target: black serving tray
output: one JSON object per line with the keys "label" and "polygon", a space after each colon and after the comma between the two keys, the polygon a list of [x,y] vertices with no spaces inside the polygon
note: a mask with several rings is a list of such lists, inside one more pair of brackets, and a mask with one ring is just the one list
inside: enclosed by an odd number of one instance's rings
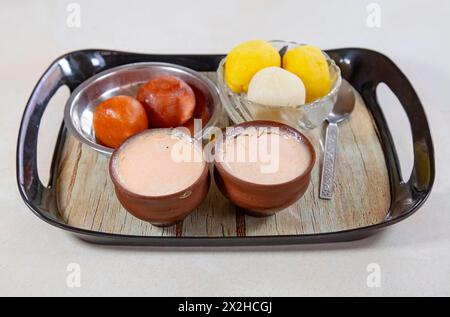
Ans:
{"label": "black serving tray", "polygon": [[[410,216],[420,208],[430,194],[435,179],[435,166],[433,145],[429,127],[423,107],[417,95],[409,81],[397,66],[387,57],[377,52],[365,49],[346,48],[326,51],[341,68],[343,78],[350,82],[360,94],[373,116],[384,152],[389,174],[391,195],[391,205],[386,219],[378,224],[350,230],[327,233],[281,236],[221,237],[153,237],[112,234],[81,229],[69,226],[57,217],[58,213],[54,182],[55,177],[51,177],[49,187],[45,187],[39,179],[37,169],[37,140],[40,122],[44,112],[50,100],[59,87],[66,84],[72,92],[84,81],[95,74],[110,68],[130,63],[154,61],[178,64],[199,71],[215,71],[223,55],[161,55],[141,54],[104,50],[85,50],[68,53],[55,60],[41,77],[31,95],[24,112],[19,132],[17,150],[17,180],[20,193],[26,205],[41,219],[52,225],[70,232],[87,241],[106,244],[181,246],[288,244],[334,242],[361,239]],[[410,178],[406,183],[401,180],[399,163],[392,137],[375,94],[377,85],[382,82],[389,86],[399,100],[410,122],[414,149],[414,165]],[[52,176],[54,174],[66,131],[63,123],[61,128],[52,164]]]}

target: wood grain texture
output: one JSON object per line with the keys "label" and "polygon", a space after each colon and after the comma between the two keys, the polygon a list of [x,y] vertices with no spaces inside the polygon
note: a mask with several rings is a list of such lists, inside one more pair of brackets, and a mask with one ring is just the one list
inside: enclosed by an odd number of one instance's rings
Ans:
{"label": "wood grain texture", "polygon": [[[108,172],[108,158],[97,153],[71,136],[67,136],[59,164],[56,185],[57,200],[61,218],[70,226],[91,230],[112,233],[142,236],[216,236],[294,235],[340,231],[379,223],[386,217],[390,204],[389,180],[383,154],[371,116],[358,95],[355,109],[350,120],[340,126],[334,195],[331,201],[318,199],[321,164],[323,149],[323,128],[305,132],[316,148],[318,160],[313,171],[311,183],[304,197],[291,207],[271,217],[265,218],[256,218],[245,215],[222,196],[213,182],[207,198],[193,213],[177,226],[166,228],[160,228],[139,220],[127,213],[117,200]],[[215,79],[215,73],[207,73],[208,77]]]}

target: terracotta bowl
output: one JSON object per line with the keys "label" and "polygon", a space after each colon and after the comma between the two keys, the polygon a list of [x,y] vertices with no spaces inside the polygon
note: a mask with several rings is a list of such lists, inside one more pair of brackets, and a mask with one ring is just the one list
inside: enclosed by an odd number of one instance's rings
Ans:
{"label": "terracotta bowl", "polygon": [[207,195],[210,185],[210,176],[208,164],[205,161],[205,166],[201,175],[193,184],[183,190],[169,195],[153,196],[145,196],[131,192],[122,185],[118,178],[118,174],[115,167],[115,163],[121,150],[129,143],[142,134],[148,133],[149,129],[130,138],[114,151],[111,157],[109,167],[110,175],[114,185],[117,198],[122,205],[129,213],[142,220],[150,223],[156,226],[171,226],[182,220],[198,207]]}
{"label": "terracotta bowl", "polygon": [[[288,207],[293,204],[304,195],[309,185],[311,176],[311,172],[315,164],[316,156],[314,148],[310,141],[301,133],[297,130],[284,124],[270,121],[250,121],[233,126],[232,128],[267,127],[278,127],[282,132],[284,131],[294,135],[308,147],[311,157],[311,161],[304,173],[293,179],[287,182],[276,184],[259,184],[240,179],[227,171],[221,162],[215,161],[214,176],[215,182],[220,190],[230,201],[250,214],[256,216],[269,216]],[[223,140],[218,142],[225,142],[228,133],[224,133]]]}

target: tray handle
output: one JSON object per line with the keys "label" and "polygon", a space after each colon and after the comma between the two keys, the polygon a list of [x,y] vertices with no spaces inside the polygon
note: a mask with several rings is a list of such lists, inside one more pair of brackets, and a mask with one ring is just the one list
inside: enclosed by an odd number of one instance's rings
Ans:
{"label": "tray handle", "polygon": [[61,86],[67,85],[71,92],[82,82],[88,77],[88,72],[73,72],[69,65],[69,62],[64,56],[54,62],[45,72],[40,79],[34,89],[29,99],[24,112],[21,123],[18,137],[16,158],[17,168],[17,179],[20,192],[24,200],[30,209],[42,216],[46,216],[52,218],[56,217],[56,202],[53,198],[54,194],[50,186],[48,187],[44,186],[39,178],[37,167],[37,144],[40,122],[49,102]]}
{"label": "tray handle", "polygon": [[[412,85],[403,73],[388,57],[375,51],[359,49],[345,51],[344,56],[340,56],[338,61],[343,71],[343,75],[346,79],[351,81],[362,96],[370,110],[379,128],[378,133],[383,145],[387,164],[390,171],[390,177],[392,193],[392,205],[388,218],[398,218],[413,213],[425,201],[431,190],[434,181],[435,171],[434,150],[430,130],[424,109],[421,102]],[[399,100],[409,120],[412,132],[414,159],[413,168],[409,180],[404,182],[401,176],[399,160],[389,128],[380,106],[376,91],[379,83],[384,83],[389,87]],[[354,63],[346,63],[346,59],[352,60]],[[358,68],[357,72],[352,69]]]}

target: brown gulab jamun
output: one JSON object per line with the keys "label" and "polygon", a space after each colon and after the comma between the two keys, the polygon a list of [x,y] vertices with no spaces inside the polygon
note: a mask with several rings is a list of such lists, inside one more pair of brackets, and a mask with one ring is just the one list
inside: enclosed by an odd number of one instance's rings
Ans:
{"label": "brown gulab jamun", "polygon": [[148,129],[148,121],[146,112],[143,105],[136,99],[128,96],[120,95],[108,99],[100,103],[96,108],[93,115],[93,125],[96,138],[103,145],[113,148],[117,148],[128,138],[144,130]]}
{"label": "brown gulab jamun", "polygon": [[150,127],[159,128],[168,128],[181,126],[192,118],[194,112],[196,101],[194,93],[191,87],[183,80],[174,76],[160,76],[154,78],[143,85],[139,90],[137,94],[137,98],[143,105],[147,113]]}

